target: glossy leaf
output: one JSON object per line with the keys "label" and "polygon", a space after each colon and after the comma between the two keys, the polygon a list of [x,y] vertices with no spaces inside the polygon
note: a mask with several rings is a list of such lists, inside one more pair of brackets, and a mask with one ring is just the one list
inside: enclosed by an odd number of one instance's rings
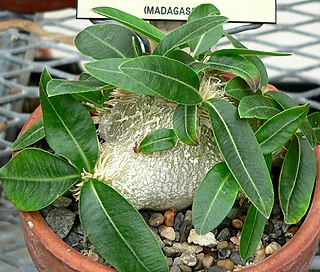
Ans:
{"label": "glossy leaf", "polygon": [[[270,97],[276,101],[283,109],[288,109],[290,108],[299,106],[299,104],[292,98],[286,94],[282,92],[274,91],[267,91],[266,96]],[[312,126],[310,123],[308,119],[306,119],[302,126],[300,128],[301,131],[308,141],[311,147],[314,149],[317,143],[317,137],[315,132],[312,128]]]}
{"label": "glossy leaf", "polygon": [[95,91],[93,92],[88,92],[84,93],[72,94],[73,97],[78,101],[82,102],[86,102],[94,105],[101,108],[103,104],[103,96],[101,91]]}
{"label": "glossy leaf", "polygon": [[121,59],[108,59],[106,60],[96,61],[85,64],[85,67],[89,73],[93,75],[96,78],[100,80],[113,85],[120,88],[139,94],[155,96],[157,94],[147,87],[125,74],[119,70],[119,66],[127,60]]}
{"label": "glossy leaf", "polygon": [[81,179],[81,176],[77,169],[64,160],[43,150],[33,148],[29,148],[21,151],[2,168],[0,170],[0,179],[4,188],[5,193],[8,199],[13,202],[16,207],[21,210],[28,211],[40,210],[51,203],[75,184],[79,180]]}
{"label": "glossy leaf", "polygon": [[[260,83],[260,87],[262,91],[263,90],[267,87],[268,83],[268,74],[265,66],[261,60],[256,56],[246,56],[246,59],[253,63],[259,71],[261,79]],[[245,49],[247,48],[233,37],[227,33],[224,33],[225,35],[235,48],[245,48]]]}
{"label": "glossy leaf", "polygon": [[91,9],[98,14],[102,15],[119,22],[124,25],[136,31],[157,42],[161,41],[165,36],[165,34],[161,31],[155,27],[150,24],[139,18],[122,11],[115,8],[109,7],[98,7]]}
{"label": "glossy leaf", "polygon": [[198,145],[197,132],[197,106],[192,106],[178,105],[176,109],[175,110],[173,118],[173,128],[178,138],[185,144],[193,146]]}
{"label": "glossy leaf", "polygon": [[119,271],[126,272],[164,272],[169,271],[166,260],[154,235],[140,214],[129,202],[110,186],[98,180],[94,179],[84,183],[80,196],[79,207],[79,212],[81,224],[93,245],[108,262]]}
{"label": "glossy leaf", "polygon": [[98,60],[112,58],[128,58],[135,57],[135,52],[138,52],[139,56],[143,55],[139,40],[135,33],[129,29],[121,25],[113,24],[96,24],[88,27],[83,30],[76,36],[75,40],[75,44],[78,50],[85,55],[86,55]]}
{"label": "glossy leaf", "polygon": [[253,95],[254,93],[245,80],[239,77],[237,77],[230,79],[226,84],[224,90],[229,96],[239,101],[246,96]]}
{"label": "glossy leaf", "polygon": [[217,50],[209,54],[212,56],[216,56],[229,54],[233,54],[247,56],[255,55],[268,56],[288,56],[292,55],[292,53],[282,52],[270,52],[257,50],[253,50],[245,48],[235,48],[231,49],[225,49]]}
{"label": "glossy leaf", "polygon": [[197,189],[195,195],[192,208],[192,219],[196,232],[201,235],[204,235],[219,225],[228,214],[231,209],[232,208],[238,193],[238,185],[225,163],[222,162],[215,165],[207,174]]}
{"label": "glossy leaf", "polygon": [[309,107],[309,104],[304,106],[300,106],[288,109],[284,111],[279,113],[271,118],[262,125],[256,132],[256,137],[260,145],[261,150],[265,154],[271,153],[275,151],[284,145],[304,122],[306,118]]}
{"label": "glossy leaf", "polygon": [[220,71],[225,72],[229,72],[234,74],[244,79],[253,91],[256,91],[260,84],[260,74],[258,70],[255,65],[244,57],[237,55],[226,55],[222,56],[211,56],[207,63],[210,65],[210,68]]}
{"label": "glossy leaf", "polygon": [[12,149],[14,151],[20,150],[33,144],[45,137],[45,134],[43,124],[43,120],[42,118],[39,120],[32,126],[20,136],[17,138],[13,144]]}
{"label": "glossy leaf", "polygon": [[241,258],[245,260],[252,256],[254,253],[262,237],[264,229],[266,222],[266,218],[253,206],[255,205],[251,205],[245,220],[241,235],[240,244],[240,254]]}
{"label": "glossy leaf", "polygon": [[[212,47],[219,41],[223,34],[223,27],[221,24],[220,26],[208,32],[203,34],[199,37],[189,42],[190,50],[191,51],[193,56],[197,56],[205,52]],[[219,11],[214,5],[210,4],[203,4],[194,8],[190,14],[188,18],[188,22],[191,22],[196,20],[202,18],[206,17],[210,15],[220,15]]]}
{"label": "glossy leaf", "polygon": [[62,95],[49,98],[47,95],[46,90],[47,84],[52,79],[45,68],[40,80],[40,99],[43,112],[44,127],[47,141],[50,147],[56,152],[62,156],[67,158],[74,163],[81,172],[83,168],[90,172],[93,170],[98,154],[98,145],[95,127],[89,114],[81,104],[74,98],[70,95]]}
{"label": "glossy leaf", "polygon": [[186,52],[182,50],[178,49],[171,51],[167,54],[166,55],[167,58],[174,59],[179,61],[183,63],[188,65],[194,62],[194,59]]}
{"label": "glossy leaf", "polygon": [[210,99],[204,103],[208,111],[212,125],[214,137],[227,165],[234,177],[249,199],[264,216],[268,218],[272,210],[273,204],[273,187],[265,159],[260,149],[254,134],[247,120],[240,118],[236,107],[221,99]]}
{"label": "glossy leaf", "polygon": [[280,111],[278,104],[271,99],[263,96],[255,95],[250,95],[252,96],[247,96],[241,99],[238,108],[239,114],[241,118],[251,118],[264,119],[268,119],[281,112]]}
{"label": "glossy leaf", "polygon": [[320,112],[315,112],[308,116],[308,120],[315,134],[317,139],[317,142],[319,145],[320,141]]}
{"label": "glossy leaf", "polygon": [[148,134],[141,142],[138,148],[138,151],[144,153],[148,153],[162,151],[173,148],[176,145],[177,141],[177,137],[173,129],[160,128]]}
{"label": "glossy leaf", "polygon": [[290,224],[294,224],[300,221],[306,213],[308,209],[312,195],[314,185],[316,176],[316,161],[314,153],[307,141],[307,140],[300,136],[296,136],[290,145],[284,160],[280,174],[279,189],[280,202],[284,215],[286,223]]}
{"label": "glossy leaf", "polygon": [[188,66],[178,61],[160,56],[145,56],[129,60],[120,65],[119,69],[128,76],[147,88],[150,89],[159,96],[160,96],[183,105],[195,105],[203,101],[198,91],[200,83],[197,74]]}
{"label": "glossy leaf", "polygon": [[227,18],[223,16],[212,16],[203,18],[190,22],[189,22],[179,27],[171,32],[165,37],[163,38],[154,50],[153,54],[158,55],[164,55],[175,48],[188,42],[200,37],[204,34],[215,29],[220,27],[222,25],[227,22]]}
{"label": "glossy leaf", "polygon": [[105,89],[114,88],[110,85],[106,84],[103,86],[98,86],[90,82],[84,81],[69,81],[65,80],[53,79],[48,84],[47,89],[47,93],[49,97],[65,94],[72,94],[85,93],[97,91],[97,92],[102,90]]}

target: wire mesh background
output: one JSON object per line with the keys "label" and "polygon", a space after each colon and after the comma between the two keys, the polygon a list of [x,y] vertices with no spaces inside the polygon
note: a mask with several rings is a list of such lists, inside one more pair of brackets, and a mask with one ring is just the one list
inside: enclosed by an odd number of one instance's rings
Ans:
{"label": "wire mesh background", "polygon": [[[39,76],[44,67],[47,67],[51,75],[56,78],[73,79],[81,73],[81,64],[88,59],[76,51],[74,47],[70,42],[77,32],[91,23],[87,21],[75,21],[75,11],[70,9],[46,14],[35,14],[29,15],[13,13],[5,10],[0,10],[0,167],[10,158],[12,143],[31,112],[38,104],[38,84]],[[309,102],[314,109],[320,110],[320,0],[301,1],[297,0],[278,0],[278,25],[265,25],[258,29],[245,32],[235,35],[238,39],[248,47],[254,49],[274,51],[289,51],[295,54],[289,57],[267,57],[263,58],[268,70],[270,82],[291,95],[302,103]],[[16,211],[9,202],[2,198],[0,204],[0,271],[35,271],[27,254],[23,243]],[[320,263],[317,256],[312,265],[312,269],[320,269]],[[226,42],[222,41],[217,47],[226,47]],[[32,23],[26,25],[26,21]]]}

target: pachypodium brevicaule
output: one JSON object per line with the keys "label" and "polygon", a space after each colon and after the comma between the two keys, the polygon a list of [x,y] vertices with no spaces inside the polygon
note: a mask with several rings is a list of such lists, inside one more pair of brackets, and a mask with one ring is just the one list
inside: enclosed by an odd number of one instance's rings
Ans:
{"label": "pachypodium brevicaule", "polygon": [[[168,271],[167,262],[153,234],[137,210],[144,209],[162,211],[172,208],[180,210],[192,205],[192,220],[198,235],[204,235],[217,227],[227,215],[239,194],[251,204],[243,227],[240,244],[240,256],[245,260],[252,255],[261,238],[265,224],[271,213],[275,197],[279,198],[285,221],[290,224],[300,221],[308,210],[315,180],[316,164],[313,150],[320,139],[318,134],[320,119],[319,112],[308,116],[309,105],[300,106],[286,94],[276,91],[268,91],[268,76],[265,66],[257,55],[286,56],[290,53],[258,51],[249,49],[223,30],[227,20],[212,4],[204,4],[193,9],[186,23],[166,35],[149,23],[114,8],[96,7],[93,11],[121,23],[91,25],[76,35],[75,44],[79,51],[95,60],[84,65],[85,69],[79,80],[72,81],[52,79],[47,70],[43,71],[40,82],[40,96],[43,118],[17,139],[13,146],[14,151],[21,150],[0,171],[0,178],[7,196],[18,209],[26,211],[40,210],[70,190],[74,193],[78,206],[81,224],[90,241],[103,257],[119,271]],[[146,53],[137,32],[153,41],[155,48],[151,53]],[[215,50],[214,46],[221,38],[229,40],[232,48]],[[281,173],[277,176],[272,175],[273,164],[281,158]],[[30,146],[41,140],[47,142],[46,148],[41,149]],[[226,74],[233,75],[226,81]]]}

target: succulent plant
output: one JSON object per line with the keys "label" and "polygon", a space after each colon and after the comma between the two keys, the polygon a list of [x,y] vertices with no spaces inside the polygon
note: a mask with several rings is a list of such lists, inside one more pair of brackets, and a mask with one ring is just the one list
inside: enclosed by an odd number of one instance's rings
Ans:
{"label": "succulent plant", "polygon": [[[268,90],[268,78],[265,66],[257,55],[285,56],[289,53],[250,50],[222,29],[227,20],[212,4],[204,4],[194,8],[185,24],[166,35],[146,22],[114,8],[106,7],[94,8],[95,12],[122,23],[93,25],[81,31],[74,41],[79,51],[95,60],[84,65],[86,70],[77,81],[52,79],[47,70],[43,71],[40,82],[40,99],[44,117],[18,138],[13,147],[14,150],[22,150],[0,170],[0,177],[7,197],[20,209],[25,211],[40,210],[71,189],[79,201],[79,213],[82,226],[92,243],[104,258],[120,271],[168,271],[166,261],[154,236],[137,210],[141,208],[164,210],[169,208],[182,209],[192,204],[192,220],[198,234],[205,234],[216,228],[227,215],[239,193],[252,203],[246,218],[241,238],[240,253],[244,260],[251,256],[261,238],[265,223],[272,211],[275,195],[271,174],[274,157],[284,156],[280,175],[272,178],[279,182],[279,198],[286,223],[296,223],[302,219],[309,206],[316,174],[314,149],[318,141],[319,113],[307,117],[309,105],[300,106],[286,94]],[[144,52],[137,31],[157,44],[151,54]],[[235,48],[214,50],[214,45],[223,37],[228,39]],[[43,138],[48,142],[49,148],[28,147]],[[232,73],[232,79],[226,80],[226,73]]]}

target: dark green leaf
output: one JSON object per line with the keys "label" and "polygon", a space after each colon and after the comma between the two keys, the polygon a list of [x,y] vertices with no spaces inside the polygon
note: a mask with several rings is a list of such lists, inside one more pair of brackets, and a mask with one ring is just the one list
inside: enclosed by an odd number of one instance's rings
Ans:
{"label": "dark green leaf", "polygon": [[101,87],[106,85],[105,82],[99,80],[95,78],[91,75],[85,72],[83,72],[80,76],[79,80],[82,81],[83,81],[87,84],[92,84],[92,86],[101,86]]}
{"label": "dark green leaf", "polygon": [[[256,66],[259,72],[261,77],[260,86],[261,90],[263,90],[267,87],[268,83],[268,76],[266,68],[262,61],[256,56],[246,56],[246,58]],[[225,35],[235,48],[246,48],[246,47],[230,35],[226,33],[224,33]]]}
{"label": "dark green leaf", "polygon": [[314,153],[306,139],[300,136],[296,136],[290,145],[284,160],[280,174],[279,189],[280,202],[284,215],[286,223],[290,224],[294,224],[300,221],[307,211],[310,203],[316,176],[316,161]]}
{"label": "dark green leaf", "polygon": [[265,154],[271,153],[275,151],[284,145],[304,122],[306,118],[309,107],[309,104],[304,106],[300,106],[288,109],[284,111],[279,113],[271,118],[262,125],[256,132],[256,137],[260,145],[261,150]]}
{"label": "dark green leaf", "polygon": [[43,120],[42,118],[38,121],[20,136],[17,138],[13,144],[12,149],[14,151],[18,151],[16,150],[22,149],[31,145],[35,143],[46,136],[45,135],[43,124]]}
{"label": "dark green leaf", "polygon": [[[134,58],[123,63],[119,68],[125,74],[147,88],[152,90],[157,95],[184,105],[195,105],[203,101],[198,91],[200,83],[197,74],[188,66],[178,61],[160,56],[143,56],[145,57]],[[133,92],[133,88],[130,88]]]}
{"label": "dark green leaf", "polygon": [[6,194],[9,200],[13,202],[16,207],[21,210],[28,211],[39,210],[45,207],[51,203],[75,184],[81,177],[80,172],[66,161],[45,151],[39,149],[29,148],[20,152],[0,170],[0,178]]}
{"label": "dark green leaf", "polygon": [[178,49],[171,51],[165,56],[168,57],[168,58],[177,60],[183,63],[188,65],[194,62],[194,59],[186,52],[182,50]]}
{"label": "dark green leaf", "polygon": [[240,101],[243,97],[251,95],[255,94],[254,93],[245,80],[239,77],[235,77],[235,78],[230,79],[226,84],[224,89],[227,94],[231,97],[235,99]]}
{"label": "dark green leaf", "polygon": [[226,23],[228,19],[222,16],[212,16],[199,19],[192,22],[189,22],[179,27],[171,32],[164,38],[160,42],[154,50],[154,55],[164,55],[170,51],[196,38],[200,37],[204,34],[217,28]]}
{"label": "dark green leaf", "polygon": [[273,161],[272,154],[267,154],[264,156],[266,161],[269,172],[271,172]]}
{"label": "dark green leaf", "polygon": [[189,63],[189,67],[197,74],[201,72],[204,72],[207,68],[211,67],[208,64],[200,62],[194,62],[190,64]]}
{"label": "dark green leaf", "polygon": [[197,132],[197,106],[192,106],[178,105],[174,113],[173,120],[173,127],[176,134],[179,139],[184,143],[191,146],[198,145]]}
{"label": "dark green leaf", "polygon": [[210,68],[220,71],[225,72],[229,72],[234,74],[244,79],[253,91],[257,91],[260,83],[260,74],[258,70],[255,65],[244,57],[237,55],[225,55],[223,56],[214,56],[209,59],[207,63],[210,65]]}
{"label": "dark green leaf", "polygon": [[216,56],[229,54],[233,54],[247,56],[254,55],[273,56],[288,56],[292,55],[292,53],[282,52],[269,52],[265,51],[253,50],[245,48],[234,48],[232,49],[223,49],[215,51],[210,54],[212,56]]}
{"label": "dark green leaf", "polygon": [[173,148],[176,145],[177,141],[177,137],[173,129],[160,128],[148,134],[141,142],[138,148],[138,151],[141,152],[146,153],[162,151]]}
{"label": "dark green leaf", "polygon": [[192,208],[192,220],[197,233],[203,235],[207,233],[219,225],[229,212],[233,206],[238,193],[238,186],[230,171],[224,162],[222,162],[215,165],[208,173],[197,189],[195,195]]}
{"label": "dark green leaf", "polygon": [[[197,56],[205,52],[213,46],[219,41],[223,34],[223,28],[221,24],[220,26],[212,30],[189,42],[190,49],[193,55],[193,56]],[[220,11],[214,6],[211,4],[202,4],[193,9],[188,18],[188,22],[192,22],[198,19],[214,15],[220,15]]]}
{"label": "dark green leaf", "polygon": [[46,90],[47,85],[51,78],[46,69],[45,69],[42,74],[40,81],[40,99],[43,112],[44,127],[47,141],[50,147],[56,152],[72,161],[80,171],[84,168],[88,171],[92,171],[95,165],[96,160],[98,156],[98,145],[95,127],[89,114],[81,104],[74,98],[70,95],[62,95],[49,98],[47,95]]}
{"label": "dark green leaf", "polygon": [[[276,101],[283,109],[288,109],[290,108],[299,106],[299,104],[292,98],[284,93],[277,91],[267,91],[266,96],[270,97]],[[308,119],[306,119],[302,126],[300,128],[301,131],[308,141],[311,147],[314,149],[317,143],[317,137],[315,131],[313,131],[312,127]]]}
{"label": "dark green leaf", "polygon": [[266,218],[253,206],[255,205],[251,205],[251,206],[246,217],[242,231],[240,242],[240,254],[241,258],[245,260],[252,256],[256,249],[262,237],[264,228],[266,223]]}
{"label": "dark green leaf", "polygon": [[[115,24],[98,24],[87,27],[83,30],[76,36],[75,40],[75,44],[78,50],[85,55],[86,55],[98,60],[102,59],[115,58],[128,58],[135,57],[136,49],[140,57],[142,55],[142,51],[139,40],[134,32],[127,28],[123,26]],[[135,48],[138,44],[139,48]]]}
{"label": "dark green leaf", "polygon": [[241,99],[241,100],[238,107],[239,114],[241,118],[251,118],[264,119],[268,119],[281,112],[280,111],[278,104],[273,100],[267,97],[262,96],[258,95],[250,95],[252,96],[247,96]]}
{"label": "dark green leaf", "polygon": [[138,32],[155,41],[158,42],[164,38],[165,34],[161,31],[155,27],[141,19],[138,18],[125,12],[119,10],[115,8],[107,7],[98,7],[91,9],[98,14],[102,15],[119,22]]}
{"label": "dark green leaf", "polygon": [[72,94],[73,97],[77,100],[81,102],[86,102],[94,105],[98,107],[102,107],[103,103],[102,99],[103,97],[101,91],[95,91],[93,92],[82,93],[76,94]]}
{"label": "dark green leaf", "polygon": [[121,59],[106,59],[108,60],[103,60],[89,63],[85,64],[85,67],[91,75],[92,74],[96,78],[107,83],[109,83],[119,88],[134,92],[138,94],[149,95],[153,96],[157,94],[147,87],[125,74],[119,70],[119,66],[127,60]]}
{"label": "dark green leaf", "polygon": [[315,134],[317,139],[317,142],[319,145],[320,141],[320,112],[315,112],[308,116],[308,120]]}
{"label": "dark green leaf", "polygon": [[273,204],[273,186],[266,163],[258,143],[250,126],[246,119],[241,119],[238,114],[237,108],[226,101],[219,99],[210,99],[204,103],[208,111],[212,125],[215,139],[228,167],[236,180],[247,196],[260,212],[268,218],[272,210]]}
{"label": "dark green leaf", "polygon": [[80,196],[79,207],[81,224],[93,245],[106,260],[119,271],[126,272],[164,272],[169,271],[166,260],[153,233],[147,225],[140,214],[130,203],[111,187],[104,183],[98,180],[91,180],[84,183]]}

